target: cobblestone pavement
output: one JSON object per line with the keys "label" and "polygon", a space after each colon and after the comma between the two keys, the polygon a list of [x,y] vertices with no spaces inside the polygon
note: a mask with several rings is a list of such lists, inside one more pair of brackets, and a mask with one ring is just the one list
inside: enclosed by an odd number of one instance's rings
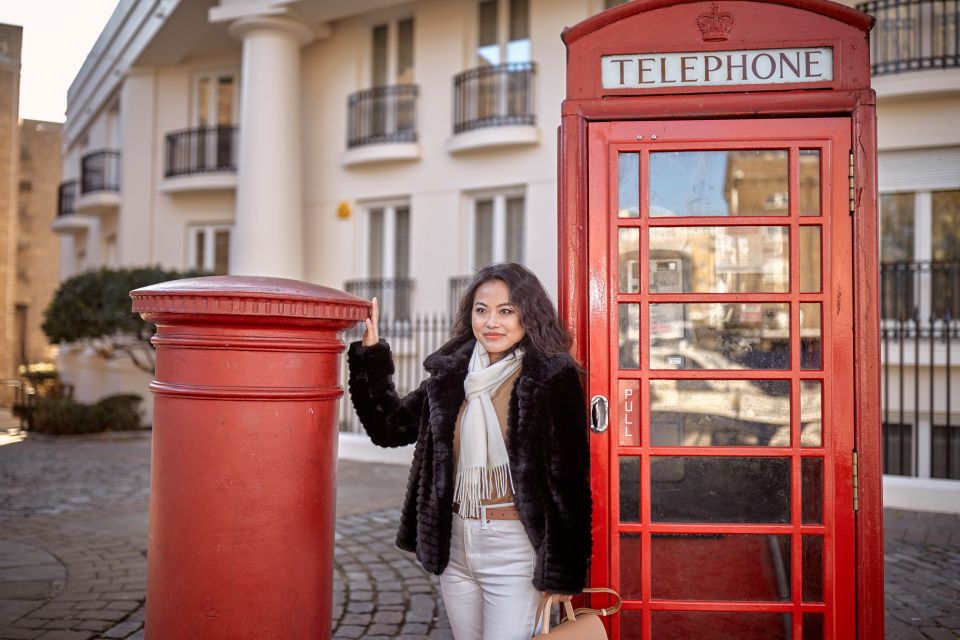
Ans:
{"label": "cobblestone pavement", "polygon": [[[23,441],[0,434],[0,640],[25,638],[47,640],[142,639],[148,490],[149,440],[148,435],[58,438],[31,437]],[[342,462],[339,468],[334,600],[334,636],[338,638],[394,638],[423,639],[452,638],[439,596],[436,578],[423,572],[412,557],[393,546],[399,510],[408,470],[397,466]],[[898,640],[940,640],[960,637],[960,517],[887,510],[885,543],[887,638]]]}

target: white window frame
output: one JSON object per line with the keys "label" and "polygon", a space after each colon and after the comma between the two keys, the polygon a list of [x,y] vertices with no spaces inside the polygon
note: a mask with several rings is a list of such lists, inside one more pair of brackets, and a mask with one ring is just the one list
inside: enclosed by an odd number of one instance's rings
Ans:
{"label": "white window frame", "polygon": [[[354,272],[364,279],[390,279],[398,277],[394,272],[396,252],[396,212],[398,208],[406,208],[412,221],[413,210],[409,198],[395,198],[384,200],[362,202],[359,206],[363,214],[358,217],[361,223],[357,249],[355,253],[356,259]],[[376,274],[370,273],[369,250],[370,221],[371,211],[377,209],[382,209],[384,214],[382,274]],[[411,231],[409,239],[408,253],[412,259],[413,234]],[[409,273],[401,277],[411,278]]]}
{"label": "white window frame", "polygon": [[[213,273],[216,264],[215,255],[215,236],[218,231],[227,231],[229,235],[227,263],[231,263],[231,257],[234,253],[235,237],[233,223],[226,222],[214,223],[195,223],[187,226],[186,242],[187,246],[186,254],[187,258],[185,268],[189,270],[193,269],[206,272]],[[204,264],[198,264],[195,238],[199,235],[204,235]]]}
{"label": "white window frame", "polygon": [[[240,86],[240,72],[235,69],[209,69],[198,71],[193,74],[190,122],[192,127],[201,127],[199,119],[200,110],[201,81],[205,79],[210,81],[208,98],[210,107],[216,110],[217,82],[220,77],[229,76],[233,78],[234,98],[231,107],[231,120],[230,125],[237,125],[239,118]],[[218,125],[215,123],[203,125],[209,127]]]}
{"label": "white window frame", "polygon": [[485,200],[493,200],[492,263],[500,263],[506,260],[507,243],[506,239],[507,231],[507,200],[511,198],[522,197],[524,201],[523,220],[524,234],[521,261],[525,261],[527,256],[527,225],[529,220],[527,203],[528,199],[525,187],[521,186],[478,191],[467,194],[467,262],[464,273],[473,273],[475,269],[485,266],[477,264],[476,248],[476,206],[478,201]]}
{"label": "white window frame", "polygon": [[408,10],[378,14],[376,19],[369,19],[367,25],[363,71],[361,76],[364,80],[364,86],[374,88],[373,67],[373,31],[375,27],[387,25],[387,82],[384,86],[392,86],[398,83],[399,22],[409,19],[413,21],[413,61],[412,76],[410,83],[416,83],[416,69],[418,57],[416,34],[418,21],[416,15]]}
{"label": "white window frame", "polygon": [[[508,63],[508,51],[510,32],[510,0],[495,0],[497,4],[497,30],[498,64]],[[472,34],[469,41],[473,43],[469,53],[471,61],[469,67],[481,66],[478,60],[480,21],[479,12],[480,0],[473,3]],[[529,32],[527,38],[530,42],[530,52],[527,60],[519,60],[514,62],[531,62],[533,58],[532,28],[533,24],[533,0],[529,0],[528,7],[529,14],[528,19]]]}

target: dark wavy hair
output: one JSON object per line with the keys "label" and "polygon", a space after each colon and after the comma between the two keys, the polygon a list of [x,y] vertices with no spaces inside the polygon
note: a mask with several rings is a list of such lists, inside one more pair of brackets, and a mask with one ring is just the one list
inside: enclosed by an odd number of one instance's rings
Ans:
{"label": "dark wavy hair", "polygon": [[516,309],[521,324],[525,331],[524,338],[513,348],[523,348],[526,353],[534,353],[546,356],[569,354],[571,339],[568,332],[561,324],[556,310],[540,280],[525,266],[515,263],[499,263],[485,267],[478,272],[469,285],[460,300],[453,326],[453,336],[448,344],[461,344],[474,337],[472,326],[472,309],[476,292],[481,285],[492,280],[501,280],[508,288],[510,304]]}

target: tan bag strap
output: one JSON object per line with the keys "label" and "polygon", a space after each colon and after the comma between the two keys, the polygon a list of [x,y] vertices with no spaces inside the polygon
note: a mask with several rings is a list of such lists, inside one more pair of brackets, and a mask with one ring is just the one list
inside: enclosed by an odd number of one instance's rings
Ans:
{"label": "tan bag strap", "polygon": [[621,609],[622,600],[620,595],[613,589],[601,587],[583,589],[584,593],[609,593],[616,597],[616,604],[604,609],[580,608],[576,609],[574,613],[593,613],[603,617],[612,615]]}
{"label": "tan bag strap", "polygon": [[[576,620],[576,616],[583,613],[592,613],[603,617],[615,614],[620,609],[622,602],[621,596],[614,589],[599,587],[597,588],[587,588],[582,591],[586,593],[609,593],[616,597],[617,601],[614,605],[603,609],[581,608],[573,609],[570,601],[563,602],[567,618],[572,621]],[[538,604],[535,621],[541,623],[541,635],[549,635],[550,627],[550,617],[553,601],[553,596],[544,596]]]}

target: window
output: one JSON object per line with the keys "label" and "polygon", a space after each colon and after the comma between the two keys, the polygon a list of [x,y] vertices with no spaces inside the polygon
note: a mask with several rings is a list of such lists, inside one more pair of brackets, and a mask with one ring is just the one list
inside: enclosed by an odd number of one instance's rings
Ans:
{"label": "window", "polygon": [[502,63],[527,62],[531,61],[530,21],[528,0],[481,0],[478,5],[478,24],[477,55],[480,66],[497,65]]}
{"label": "window", "polygon": [[882,438],[883,474],[894,475],[913,476],[913,428],[912,424],[882,423]]}
{"label": "window", "polygon": [[399,84],[409,84],[413,82],[414,58],[414,19],[410,17],[395,22],[374,26],[372,32],[372,49],[371,86],[378,87]]}
{"label": "window", "polygon": [[379,298],[381,311],[384,318],[404,318],[409,317],[412,285],[410,278],[410,206],[405,202],[371,204],[366,209],[367,228],[366,237],[366,279],[363,286],[355,290],[357,295],[367,298],[374,296]]}
{"label": "window", "polygon": [[230,240],[231,226],[227,225],[193,226],[188,231],[188,268],[219,275],[225,275],[229,273]]}
{"label": "window", "polygon": [[525,198],[522,192],[510,192],[475,196],[472,201],[471,243],[470,264],[474,270],[499,262],[524,262],[525,224]]}
{"label": "window", "polygon": [[197,77],[196,82],[195,115],[194,120],[197,127],[204,127],[230,126],[235,123],[237,119],[238,102],[237,97],[237,84],[235,74],[231,72],[204,74]]}
{"label": "window", "polygon": [[914,225],[915,193],[881,194],[880,202],[881,261],[886,262],[900,262],[912,260],[914,255]]}
{"label": "window", "polygon": [[931,194],[932,200],[931,212],[932,216],[932,258],[937,261],[960,260],[960,189],[950,191],[936,191]]}
{"label": "window", "polygon": [[932,425],[932,443],[931,478],[960,480],[960,427],[943,425]]}

